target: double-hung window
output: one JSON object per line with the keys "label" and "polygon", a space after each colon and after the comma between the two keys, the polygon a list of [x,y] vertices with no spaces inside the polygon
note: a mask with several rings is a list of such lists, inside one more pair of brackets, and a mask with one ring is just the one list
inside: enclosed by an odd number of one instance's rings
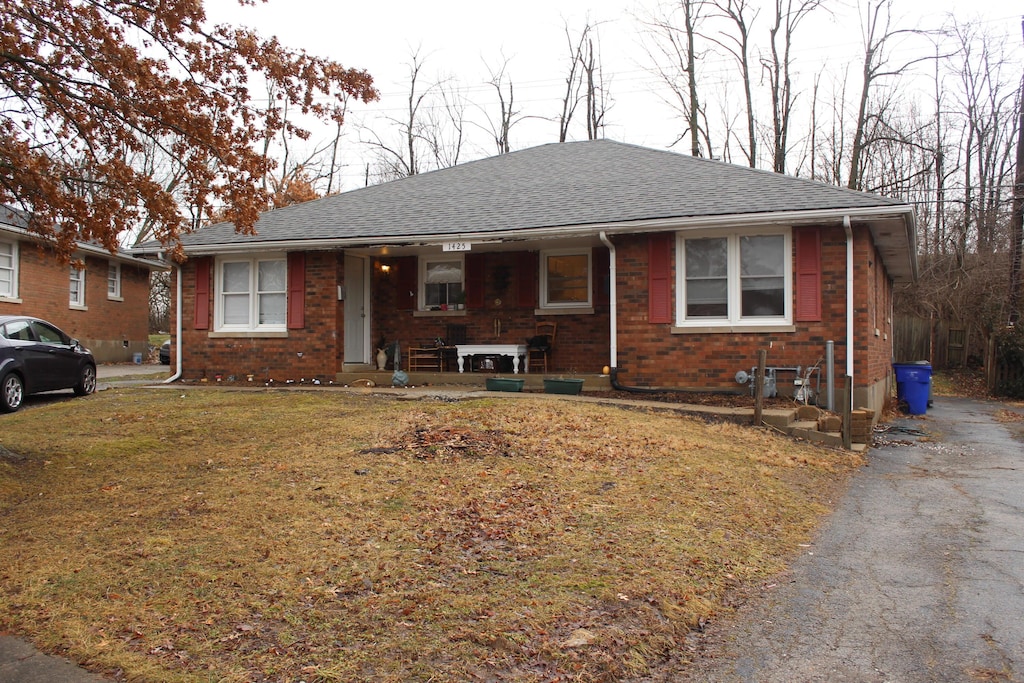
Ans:
{"label": "double-hung window", "polygon": [[459,258],[425,258],[420,260],[421,270],[421,308],[428,310],[448,309],[464,302],[464,275],[465,271],[463,259]]}
{"label": "double-hung window", "polygon": [[0,297],[14,299],[18,298],[18,246],[17,242],[0,241]]}
{"label": "double-hung window", "polygon": [[788,230],[771,232],[757,231],[679,234],[677,278],[677,323],[681,326],[693,326],[787,324],[792,320],[791,236]]}
{"label": "double-hung window", "polygon": [[592,279],[591,249],[583,250],[551,250],[541,252],[541,308],[583,308],[591,306]]}
{"label": "double-hung window", "polygon": [[287,296],[287,263],[285,257],[276,255],[241,259],[225,259],[218,262],[217,286],[217,328],[224,330],[286,330]]}
{"label": "double-hung window", "polygon": [[111,262],[108,265],[108,277],[107,281],[108,287],[108,291],[107,295],[108,299],[117,300],[121,300],[121,267],[119,263]]}
{"label": "double-hung window", "polygon": [[69,273],[69,305],[73,307],[84,307],[86,303],[85,296],[85,281],[86,275],[85,270],[71,266]]}

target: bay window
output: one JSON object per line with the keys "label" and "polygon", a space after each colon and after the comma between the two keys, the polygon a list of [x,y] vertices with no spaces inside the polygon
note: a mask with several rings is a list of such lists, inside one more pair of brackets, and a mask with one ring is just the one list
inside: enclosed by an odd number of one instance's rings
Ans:
{"label": "bay window", "polygon": [[680,261],[677,271],[677,323],[681,326],[749,325],[789,323],[792,318],[791,237],[788,230],[775,232],[752,231],[728,233],[720,232],[679,235],[678,252]]}

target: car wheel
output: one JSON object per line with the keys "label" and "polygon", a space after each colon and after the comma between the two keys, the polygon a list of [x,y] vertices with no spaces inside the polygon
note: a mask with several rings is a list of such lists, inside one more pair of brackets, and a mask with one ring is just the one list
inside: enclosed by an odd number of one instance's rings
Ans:
{"label": "car wheel", "polygon": [[22,404],[24,397],[24,386],[20,376],[13,373],[9,373],[4,377],[0,383],[0,412],[13,412],[18,410]]}
{"label": "car wheel", "polygon": [[75,385],[74,390],[75,394],[79,396],[87,395],[92,393],[96,390],[97,380],[95,366],[87,364],[82,369],[80,381]]}

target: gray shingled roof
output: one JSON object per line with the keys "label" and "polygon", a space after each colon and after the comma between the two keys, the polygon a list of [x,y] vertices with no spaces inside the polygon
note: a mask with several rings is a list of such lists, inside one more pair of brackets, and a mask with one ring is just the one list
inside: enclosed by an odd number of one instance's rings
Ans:
{"label": "gray shingled roof", "polygon": [[387,240],[430,235],[481,235],[512,230],[552,228],[649,220],[783,212],[906,207],[904,202],[806,180],[675,153],[604,140],[545,145],[467,163],[264,213],[257,224],[257,236],[238,236],[230,224],[213,225],[182,238],[187,248],[289,241]]}

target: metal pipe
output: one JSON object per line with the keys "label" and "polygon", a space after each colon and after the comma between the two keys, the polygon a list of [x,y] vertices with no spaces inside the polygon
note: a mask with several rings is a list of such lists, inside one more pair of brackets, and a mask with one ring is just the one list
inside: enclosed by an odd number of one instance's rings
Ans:
{"label": "metal pipe", "polygon": [[825,408],[830,411],[834,410],[835,395],[834,397],[835,387],[834,383],[835,377],[834,363],[835,359],[834,354],[834,340],[826,340],[825,357],[825,380],[826,384],[825,399]]}
{"label": "metal pipe", "polygon": [[614,369],[617,365],[617,296],[616,273],[616,250],[614,245],[607,236],[605,232],[601,230],[599,237],[609,250],[609,296],[610,308],[609,315],[610,337],[610,354],[609,367]]}
{"label": "metal pipe", "polygon": [[854,248],[852,228],[849,215],[844,215],[843,224],[846,235],[846,345],[846,375],[850,377],[851,387],[854,376]]}
{"label": "metal pipe", "polygon": [[181,377],[182,373],[182,337],[181,333],[182,327],[182,285],[181,268],[179,264],[175,264],[176,272],[176,323],[175,327],[176,347],[176,370],[175,374],[165,380],[164,383],[170,383],[175,381]]}

